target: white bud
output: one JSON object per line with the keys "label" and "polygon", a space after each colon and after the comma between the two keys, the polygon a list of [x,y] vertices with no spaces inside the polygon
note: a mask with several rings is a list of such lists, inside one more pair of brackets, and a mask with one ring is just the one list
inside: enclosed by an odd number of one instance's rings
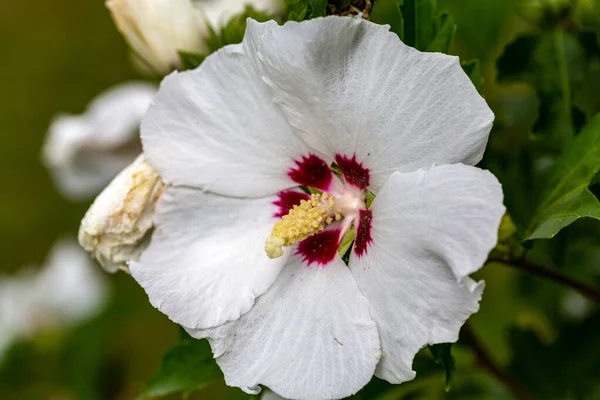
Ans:
{"label": "white bud", "polygon": [[276,14],[280,12],[284,9],[284,4],[283,0],[208,0],[190,0],[194,7],[202,11],[208,22],[214,27],[219,27],[225,24],[234,16],[244,11],[247,6],[252,6],[255,10],[265,12],[271,14]]}
{"label": "white bud", "polygon": [[253,6],[256,10],[271,13],[277,13],[283,9],[283,0],[238,0],[107,0],[106,4],[118,29],[123,35],[133,52],[138,65],[144,70],[150,69],[162,76],[181,67],[179,51],[204,54],[207,50],[205,41],[210,32],[209,24],[215,31],[237,14],[242,12],[246,6]]}
{"label": "white bud", "polygon": [[135,162],[121,172],[96,199],[86,214],[81,224],[79,232],[79,241],[82,246],[95,257],[108,272],[115,272],[119,269],[127,270],[128,261],[137,261],[148,243],[149,237],[153,228],[153,215],[155,206],[166,186],[156,171],[145,160],[141,154]]}
{"label": "white bud", "polygon": [[51,122],[42,151],[43,162],[50,170],[57,187],[64,196],[73,200],[87,199],[97,195],[119,172],[133,161],[140,152],[139,125],[156,91],[156,86],[139,82],[129,82],[109,89],[97,96],[88,106],[84,113],[77,115],[58,114]]}
{"label": "white bud", "polygon": [[108,0],[106,4],[118,29],[122,34],[137,57],[150,68],[158,74],[164,75],[180,66],[179,51],[204,52],[204,39],[208,32],[206,24],[200,11],[193,7],[190,0]]}
{"label": "white bud", "polygon": [[45,263],[39,268],[21,268],[18,274],[10,276],[0,276],[0,363],[3,351],[16,340],[25,339],[42,332],[66,329],[93,318],[104,308],[108,299],[109,291],[105,277],[101,274],[85,252],[79,247],[73,238],[61,240],[54,245]]}

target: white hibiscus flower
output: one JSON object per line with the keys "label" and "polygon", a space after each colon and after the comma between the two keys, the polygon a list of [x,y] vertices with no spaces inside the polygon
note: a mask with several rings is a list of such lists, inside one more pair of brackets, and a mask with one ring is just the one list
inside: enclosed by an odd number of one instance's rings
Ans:
{"label": "white hibiscus flower", "polygon": [[173,70],[181,67],[179,51],[202,53],[206,51],[205,40],[210,31],[210,26],[217,27],[236,14],[242,11],[246,5],[251,5],[260,10],[272,12],[279,11],[282,7],[282,0],[107,0],[106,4],[117,27],[124,37],[133,51],[137,60],[146,68],[163,75]]}
{"label": "white hibiscus flower", "polygon": [[[401,43],[388,27],[353,18],[330,17],[279,25],[249,21],[244,41],[213,54],[196,70],[167,76],[141,125],[144,154],[169,186],[155,209],[156,230],[140,261],[130,263],[132,275],[143,286],[153,304],[197,338],[208,338],[228,384],[255,394],[263,384],[287,399],[332,399],[352,395],[375,375],[396,384],[415,378],[412,363],[416,351],[429,344],[456,341],[461,324],[477,309],[483,286],[467,276],[481,267],[496,241],[499,222],[504,212],[501,188],[494,175],[472,166],[482,159],[494,115],[463,72],[457,58],[438,53],[422,53]],[[345,233],[353,230],[357,233],[347,266],[337,250]],[[366,191],[377,195],[367,208]],[[312,199],[298,187],[313,188]]]}
{"label": "white hibiscus flower", "polygon": [[96,97],[88,106],[85,112],[79,115],[58,114],[52,121],[42,151],[43,162],[50,170],[59,191],[66,197],[73,200],[87,199],[96,195],[124,168],[132,162],[140,153],[139,128],[140,122],[156,92],[155,85],[138,82],[132,82],[118,85],[105,91]]}
{"label": "white hibiscus flower", "polygon": [[81,250],[75,241],[64,239],[54,245],[46,262],[39,272],[25,268],[17,276],[0,277],[0,359],[4,350],[17,340],[25,339],[45,331],[69,328],[98,314],[105,306],[108,296],[108,288],[104,277],[92,263],[86,253]]}

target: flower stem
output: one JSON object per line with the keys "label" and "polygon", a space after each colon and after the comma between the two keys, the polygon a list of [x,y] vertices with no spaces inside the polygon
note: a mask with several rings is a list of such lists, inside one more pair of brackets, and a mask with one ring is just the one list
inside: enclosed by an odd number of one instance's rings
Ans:
{"label": "flower stem", "polygon": [[469,324],[465,324],[461,330],[461,334],[475,354],[477,363],[482,367],[488,370],[488,372],[494,376],[519,400],[529,400],[531,397],[527,390],[516,381],[505,370],[501,368],[483,346]]}
{"label": "flower stem", "polygon": [[538,276],[549,279],[557,283],[568,286],[580,293],[580,294],[593,301],[600,302],[600,288],[578,281],[558,270],[535,264],[525,259],[512,260],[500,258],[489,259],[488,262],[496,262],[517,269],[526,271]]}

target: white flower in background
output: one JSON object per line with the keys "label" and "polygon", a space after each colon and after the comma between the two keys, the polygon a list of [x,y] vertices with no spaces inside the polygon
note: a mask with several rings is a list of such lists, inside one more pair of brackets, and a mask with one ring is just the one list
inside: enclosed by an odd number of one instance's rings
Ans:
{"label": "white flower in background", "polygon": [[116,86],[102,93],[91,102],[84,113],[80,115],[57,115],[51,123],[43,150],[43,161],[51,171],[56,184],[63,195],[73,200],[87,199],[96,195],[124,168],[138,156],[141,150],[139,139],[139,124],[157,90],[154,85],[143,83],[127,83]]}
{"label": "white flower in background", "polygon": [[[129,264],[133,277],[145,288],[151,303],[198,338],[207,337],[228,384],[256,394],[264,384],[282,397],[294,399],[331,399],[349,396],[368,383],[373,374],[395,384],[413,379],[412,360],[424,345],[457,341],[459,328],[477,309],[483,286],[467,276],[481,267],[495,243],[503,211],[501,186],[492,174],[472,166],[482,159],[494,115],[463,72],[457,58],[437,53],[422,53],[401,43],[388,27],[353,18],[330,17],[282,25],[249,21],[243,44],[229,46],[207,58],[198,69],[167,76],[141,125],[145,156],[169,186],[156,206],[153,238],[139,261]],[[347,267],[337,252],[343,236],[350,232],[356,236]],[[310,198],[298,186],[309,187],[320,192]],[[367,190],[377,195],[369,208],[366,204]]]}
{"label": "white flower in background", "polygon": [[203,38],[207,35],[208,31],[200,12],[194,8],[189,0],[108,0],[106,4],[118,29],[122,33],[138,60],[157,73],[163,75],[180,66],[179,51],[198,52],[204,49]]}
{"label": "white flower in background", "polygon": [[108,288],[103,276],[97,270],[85,252],[81,250],[75,241],[63,240],[54,245],[46,262],[38,273],[30,269],[25,269],[17,276],[0,278],[0,355],[15,340],[28,338],[40,332],[51,330],[66,329],[98,314],[105,305],[108,294]]}
{"label": "white flower in background", "polygon": [[115,272],[119,269],[127,270],[127,263],[132,260],[138,260],[141,253],[147,245],[148,237],[153,227],[153,216],[155,204],[163,193],[165,186],[158,174],[145,160],[143,156],[139,156],[137,160],[119,174],[96,199],[86,214],[81,224],[79,232],[79,241],[82,246],[93,255],[108,272]]}
{"label": "white flower in background", "polygon": [[257,10],[272,13],[278,13],[284,9],[284,1],[280,0],[191,0],[192,5],[201,11],[212,27],[219,27],[226,23],[234,16],[242,12],[247,6],[251,6]]}
{"label": "white flower in background", "polygon": [[160,75],[164,75],[182,66],[179,55],[180,51],[199,53],[206,51],[205,39],[210,32],[208,23],[214,27],[219,25],[243,10],[246,5],[254,5],[258,10],[273,11],[281,9],[282,4],[281,0],[149,0],[108,0],[106,4],[118,29],[122,33],[138,60],[144,65]]}
{"label": "white flower in background", "polygon": [[35,275],[33,271],[29,269],[22,269],[18,275],[7,277],[0,277],[0,362],[9,346],[21,337],[25,336],[30,333],[35,322],[32,318],[35,313],[37,300],[35,291],[36,287],[35,280]]}
{"label": "white flower in background", "polygon": [[104,276],[98,270],[85,252],[81,250],[76,241],[66,239],[54,245],[44,267],[39,273],[36,280],[36,289],[40,302],[38,310],[43,310],[43,314],[53,318],[60,325],[71,325],[82,321],[98,313],[105,304],[107,298],[108,290]]}
{"label": "white flower in background", "polygon": [[570,290],[564,294],[561,301],[561,311],[564,316],[571,320],[580,321],[589,316],[594,309],[594,303],[590,300],[577,292],[573,290]]}

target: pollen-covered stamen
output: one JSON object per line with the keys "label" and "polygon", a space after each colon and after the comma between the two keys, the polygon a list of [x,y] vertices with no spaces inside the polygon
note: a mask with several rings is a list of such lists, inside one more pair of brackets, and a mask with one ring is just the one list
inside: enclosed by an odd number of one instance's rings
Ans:
{"label": "pollen-covered stamen", "polygon": [[282,255],[284,246],[290,246],[310,236],[322,231],[335,220],[338,221],[342,219],[341,214],[336,211],[336,205],[335,198],[325,193],[320,194],[313,194],[309,200],[302,200],[299,205],[294,206],[287,215],[283,216],[274,226],[270,237],[266,240],[265,247],[265,251],[270,258],[276,258]]}

